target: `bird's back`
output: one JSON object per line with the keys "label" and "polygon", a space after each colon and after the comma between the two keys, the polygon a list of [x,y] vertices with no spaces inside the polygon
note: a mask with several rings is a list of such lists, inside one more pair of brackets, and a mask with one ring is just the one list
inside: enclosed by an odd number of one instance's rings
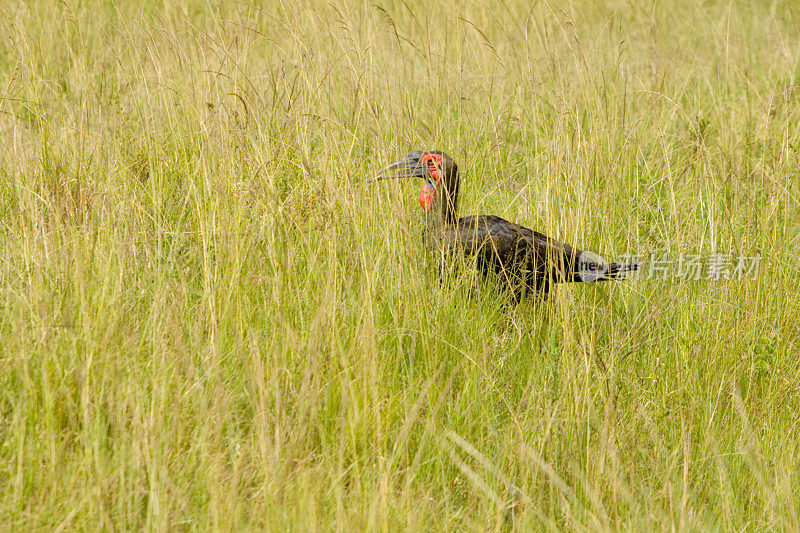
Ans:
{"label": "bird's back", "polygon": [[514,260],[519,261],[526,257],[527,268],[543,266],[545,262],[554,262],[569,269],[581,251],[550,238],[543,234],[493,215],[480,215],[461,218],[457,226],[449,229],[449,241],[474,253],[485,248],[490,249],[501,261]]}

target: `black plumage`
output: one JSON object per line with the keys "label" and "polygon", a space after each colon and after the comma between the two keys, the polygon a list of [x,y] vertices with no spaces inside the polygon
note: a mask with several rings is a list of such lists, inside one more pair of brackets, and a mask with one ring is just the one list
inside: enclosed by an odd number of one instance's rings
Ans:
{"label": "black plumage", "polygon": [[419,200],[425,212],[424,239],[436,250],[440,252],[443,261],[457,252],[475,258],[477,267],[484,277],[493,277],[502,288],[509,290],[517,302],[526,293],[547,293],[554,282],[586,282],[623,279],[627,273],[638,269],[638,263],[607,263],[597,254],[578,249],[550,238],[540,233],[493,215],[480,215],[457,218],[460,182],[457,165],[447,154],[439,151],[414,151],[398,162],[384,169],[376,179],[419,177],[426,180],[421,190]]}

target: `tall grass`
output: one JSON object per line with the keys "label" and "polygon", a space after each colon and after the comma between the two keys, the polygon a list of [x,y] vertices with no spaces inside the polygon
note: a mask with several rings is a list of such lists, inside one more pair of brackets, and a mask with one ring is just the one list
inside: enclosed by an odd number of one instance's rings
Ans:
{"label": "tall grass", "polygon": [[[800,529],[800,427],[798,231],[799,10],[793,2],[572,3],[456,2],[210,3],[32,2],[0,7],[0,124],[4,138],[0,162],[0,519],[3,529],[444,529]],[[533,299],[515,308],[488,287],[474,293],[469,272],[454,270],[443,285],[421,245],[415,182],[367,184],[365,178],[411,149],[445,149],[461,164],[463,213],[494,213],[611,257],[626,253],[739,253],[764,257],[758,280],[648,281],[561,287],[546,301]]]}

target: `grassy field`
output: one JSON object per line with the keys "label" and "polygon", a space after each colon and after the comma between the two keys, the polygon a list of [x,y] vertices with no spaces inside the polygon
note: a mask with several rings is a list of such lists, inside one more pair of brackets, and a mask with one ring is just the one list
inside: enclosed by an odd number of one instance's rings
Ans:
{"label": "grassy field", "polygon": [[[71,1],[6,3],[0,9],[0,390],[0,529],[303,530],[800,529],[800,282],[796,260],[800,239],[798,196],[800,9],[794,2],[578,2],[390,1],[239,4]],[[559,287],[546,302],[533,299],[515,308],[489,287],[471,293],[471,272],[455,269],[442,285],[421,243],[417,181],[366,183],[364,179],[413,148],[448,151],[462,169],[462,214],[493,213],[602,254],[741,254],[762,256],[758,279],[710,281],[639,279],[623,283]]]}

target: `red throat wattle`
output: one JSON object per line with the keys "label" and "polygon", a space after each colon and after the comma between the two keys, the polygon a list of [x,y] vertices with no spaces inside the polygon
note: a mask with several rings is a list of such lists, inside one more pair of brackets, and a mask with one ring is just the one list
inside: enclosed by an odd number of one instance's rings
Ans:
{"label": "red throat wattle", "polygon": [[434,202],[436,192],[434,186],[430,182],[426,182],[422,187],[420,191],[419,198],[419,202],[422,208],[427,212],[429,212]]}

